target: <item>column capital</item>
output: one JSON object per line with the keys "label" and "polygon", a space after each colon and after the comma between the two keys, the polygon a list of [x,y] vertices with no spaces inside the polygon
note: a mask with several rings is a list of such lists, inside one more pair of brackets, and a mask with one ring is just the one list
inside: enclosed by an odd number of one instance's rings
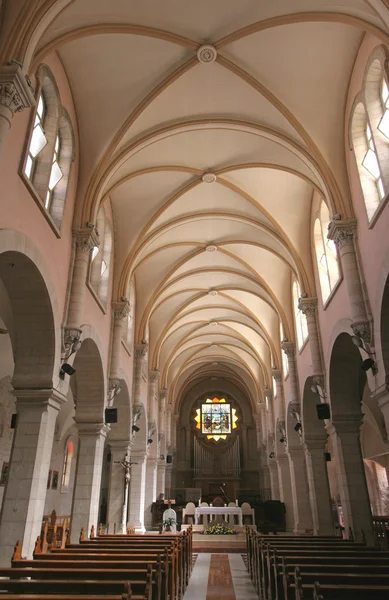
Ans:
{"label": "column capital", "polygon": [[370,324],[367,320],[363,320],[365,321],[353,322],[351,326],[353,332],[355,336],[360,337],[365,343],[369,344],[372,338],[371,333],[371,329]]}
{"label": "column capital", "polygon": [[0,105],[6,106],[11,111],[12,115],[16,112],[20,112],[35,105],[35,100],[32,88],[27,78],[23,73],[19,66],[15,65],[9,65],[0,67]]}
{"label": "column capital", "polygon": [[100,435],[106,437],[108,433],[110,428],[105,423],[97,422],[81,422],[76,420],[77,429],[80,436],[96,436]]}
{"label": "column capital", "polygon": [[76,246],[77,252],[82,252],[89,253],[94,247],[98,247],[100,243],[98,231],[92,223],[91,226],[86,227],[73,230],[73,234]]}
{"label": "column capital", "polygon": [[22,407],[25,408],[44,408],[49,406],[59,411],[62,404],[64,404],[67,400],[65,396],[58,390],[51,388],[43,389],[15,389],[10,392],[15,397],[18,410]]}
{"label": "column capital", "polygon": [[167,389],[166,387],[162,389],[159,394],[159,400],[161,403],[165,401],[166,401],[168,393],[168,387]]}
{"label": "column capital", "polygon": [[315,317],[316,315],[317,306],[318,302],[317,298],[311,297],[300,297],[298,301],[298,307],[301,311],[306,317]]}
{"label": "column capital", "polygon": [[264,395],[265,398],[270,401],[273,399],[273,394],[271,390],[268,386],[265,386],[263,391]]}
{"label": "column capital", "polygon": [[160,371],[157,367],[156,369],[150,371],[149,374],[149,381],[153,383],[157,381],[158,381],[160,375]]}
{"label": "column capital", "polygon": [[139,344],[135,344],[135,352],[136,358],[144,358],[146,355],[148,351],[149,346],[147,341],[145,340],[141,340],[143,341]]}
{"label": "column capital", "polygon": [[338,248],[342,248],[348,245],[353,245],[354,240],[357,229],[357,221],[354,219],[345,220],[337,219],[333,218],[333,219],[329,225],[327,237],[335,242]]}
{"label": "column capital", "polygon": [[295,342],[293,342],[285,340],[281,342],[281,347],[283,351],[284,351],[288,358],[288,360],[294,360],[295,358],[296,350],[296,346]]}
{"label": "column capital", "polygon": [[72,327],[65,327],[64,330],[64,346],[66,350],[68,350],[74,345],[79,344],[82,333],[82,330],[78,328]]}
{"label": "column capital", "polygon": [[276,382],[278,384],[282,383],[282,370],[280,369],[275,369],[275,368],[271,370],[271,372],[272,376]]}
{"label": "column capital", "polygon": [[[304,439],[303,446],[308,452],[315,449],[320,450],[324,452],[325,445],[327,437],[326,435],[312,436],[313,435],[305,436],[304,434]],[[323,429],[323,433],[325,433],[324,431]]]}
{"label": "column capital", "polygon": [[111,451],[114,451],[118,453],[122,452],[124,458],[127,454],[129,449],[130,442],[130,438],[125,440],[109,440],[108,442],[109,448],[110,446]]}
{"label": "column capital", "polygon": [[325,426],[327,430],[330,435],[334,433],[340,435],[346,433],[360,434],[360,428],[362,424],[362,419],[361,415],[344,415],[333,418],[332,422]]}
{"label": "column capital", "polygon": [[130,305],[129,300],[125,299],[120,301],[112,302],[112,306],[114,318],[115,321],[121,321],[128,317],[128,316],[130,312]]}

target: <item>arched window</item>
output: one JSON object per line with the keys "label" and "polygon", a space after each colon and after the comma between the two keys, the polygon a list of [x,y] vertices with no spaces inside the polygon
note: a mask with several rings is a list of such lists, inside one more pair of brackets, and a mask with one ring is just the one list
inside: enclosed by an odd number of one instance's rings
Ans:
{"label": "arched window", "polygon": [[[282,368],[284,380],[288,376],[289,372],[289,365],[286,353],[282,350],[281,349],[282,361]],[[280,320],[280,341],[282,342],[285,338],[282,322]]]}
{"label": "arched window", "polygon": [[74,142],[71,122],[67,111],[61,106],[59,93],[53,75],[47,67],[42,65],[38,70],[36,77],[39,91],[29,143],[24,160],[23,173],[33,194],[51,217],[57,229],[61,227],[71,167],[74,156]]}
{"label": "arched window", "polygon": [[297,338],[298,349],[300,350],[308,337],[308,332],[306,319],[301,311],[298,306],[298,302],[301,295],[300,287],[296,279],[293,284],[293,302],[295,318],[295,322]]}
{"label": "arched window", "polygon": [[70,480],[71,468],[74,452],[74,446],[72,441],[68,440],[65,447],[65,452],[63,468],[62,479],[62,488],[66,488],[69,487]]}
{"label": "arched window", "polygon": [[100,246],[94,248],[92,254],[91,275],[90,280],[92,288],[103,305],[106,306],[108,296],[108,292],[110,265],[112,250],[112,234],[111,227],[106,217],[104,207],[102,207],[98,212],[96,227],[99,234],[100,242]]}
{"label": "arched window", "polygon": [[335,242],[327,238],[328,225],[330,222],[330,217],[328,208],[324,200],[321,204],[319,213],[314,226],[314,243],[321,291],[323,303],[327,300],[339,279],[340,274],[337,256],[337,251]]}
{"label": "arched window", "polygon": [[351,117],[351,127],[350,136],[358,169],[368,220],[371,221],[381,203],[387,195],[389,188],[389,86],[385,66],[387,58],[385,48],[379,47],[373,51],[366,68],[364,80],[364,86],[357,98],[356,104]]}

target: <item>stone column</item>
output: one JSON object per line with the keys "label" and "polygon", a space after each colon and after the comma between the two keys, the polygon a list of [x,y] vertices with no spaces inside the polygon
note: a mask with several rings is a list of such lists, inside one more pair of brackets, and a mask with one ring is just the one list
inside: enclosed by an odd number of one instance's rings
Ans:
{"label": "stone column", "polygon": [[128,451],[129,440],[122,440],[118,441],[110,441],[109,444],[111,452],[110,472],[109,481],[109,489],[107,513],[107,524],[109,529],[109,533],[126,533],[122,531],[123,511],[125,507],[125,519],[124,523],[126,524],[127,520],[128,496],[128,488],[126,485],[126,470],[120,463],[126,459]]}
{"label": "stone column", "polygon": [[275,442],[274,435],[268,435],[267,455],[267,459],[268,463],[270,480],[271,496],[272,499],[280,499],[279,478],[277,464],[275,460]]}
{"label": "stone column", "polygon": [[156,422],[157,414],[157,402],[159,370],[157,369],[149,372],[148,419],[148,439],[152,440],[152,443],[148,445],[147,450],[148,455],[146,463],[145,496],[145,519],[144,521],[146,529],[151,530],[152,526],[152,511],[151,513],[152,503],[156,501],[157,493],[157,466],[159,454],[159,447]]}
{"label": "stone column", "polygon": [[313,530],[315,535],[334,535],[334,526],[331,507],[331,500],[327,470],[324,452],[326,437],[318,438],[314,438],[305,436],[304,442],[310,499],[312,516]]}
{"label": "stone column", "polygon": [[146,463],[145,490],[145,514],[144,523],[147,530],[152,530],[152,515],[151,511],[152,503],[156,500],[157,494],[157,469],[158,461],[156,457],[148,456]]}
{"label": "stone column", "polygon": [[347,220],[341,220],[335,217],[330,224],[327,237],[336,243],[338,249],[345,281],[348,293],[352,323],[352,328],[355,335],[360,336],[368,345],[371,340],[370,329],[359,270],[355,245],[356,241],[357,221],[353,219]]}
{"label": "stone column", "polygon": [[283,341],[281,344],[282,350],[286,353],[288,361],[289,372],[289,376],[290,394],[289,403],[295,404],[299,402],[299,393],[297,371],[295,351],[296,353],[296,343],[288,341]]}
{"label": "stone column", "polygon": [[9,566],[15,543],[19,539],[22,544],[22,557],[31,558],[37,536],[40,535],[41,526],[44,509],[48,474],[51,456],[56,418],[62,403],[67,400],[57,391],[52,389],[16,390],[12,393],[16,396],[17,424],[15,431],[10,461],[9,475],[4,494],[1,516],[0,531],[0,566]]}
{"label": "stone column", "polygon": [[288,456],[278,448],[277,455],[277,463],[279,479],[280,499],[285,505],[286,513],[286,531],[293,531],[294,523],[294,513],[292,493],[290,468]]}
{"label": "stone column", "polygon": [[69,350],[75,342],[79,340],[82,333],[80,327],[84,317],[84,308],[86,288],[86,281],[91,251],[95,247],[99,245],[98,235],[96,230],[93,226],[74,231],[75,249],[75,254],[73,271],[69,301],[68,313],[64,336],[64,343],[66,350]]}
{"label": "stone column", "polygon": [[134,385],[134,406],[139,406],[143,405],[145,410],[147,411],[147,364],[148,342],[144,341],[140,344],[135,344]]}
{"label": "stone column", "polygon": [[110,392],[119,385],[120,375],[120,368],[121,346],[123,329],[125,321],[128,317],[130,309],[129,301],[126,298],[121,301],[112,303],[113,313],[113,331],[111,349],[110,376]]}
{"label": "stone column", "polygon": [[285,401],[284,392],[283,377],[282,370],[273,368],[272,371],[272,376],[276,383],[277,394],[277,398],[278,402],[275,404],[275,408],[274,412],[275,420],[280,419],[281,421],[285,421]]}
{"label": "stone column", "polygon": [[337,470],[340,494],[343,511],[346,538],[349,534],[349,528],[351,527],[356,541],[360,542],[365,537],[368,545],[374,545],[374,537],[370,504],[360,443],[360,436],[361,416],[346,415],[338,418],[326,427],[331,439],[337,465]]}
{"label": "stone column", "polygon": [[35,101],[33,91],[21,69],[16,65],[7,65],[1,67],[0,72],[0,159],[11,127],[13,117],[16,112],[22,112],[25,108],[29,108],[35,106]]}
{"label": "stone column", "polygon": [[320,345],[317,320],[317,298],[313,298],[301,297],[298,304],[300,309],[305,316],[307,321],[308,335],[311,356],[313,380],[324,390],[324,373]]}
{"label": "stone column", "polygon": [[102,423],[77,423],[79,439],[77,464],[72,507],[71,527],[73,539],[78,539],[81,528],[84,527],[85,535],[89,535],[92,525],[97,529],[98,525],[100,492],[101,484],[103,455],[105,442],[108,430],[108,427]]}
{"label": "stone column", "polygon": [[307,478],[306,465],[304,452],[302,447],[294,448],[288,447],[288,453],[290,466],[291,484],[294,514],[294,533],[302,533],[312,531],[312,521],[309,490]]}
{"label": "stone column", "polygon": [[136,533],[142,533],[146,532],[144,524],[145,500],[146,470],[146,452],[133,450],[131,454],[131,460],[132,464],[131,469],[130,492],[129,513],[129,525],[134,526]]}
{"label": "stone column", "polygon": [[161,493],[165,494],[165,483],[166,463],[166,456],[162,459],[158,460],[157,465],[157,483],[156,496],[158,497]]}

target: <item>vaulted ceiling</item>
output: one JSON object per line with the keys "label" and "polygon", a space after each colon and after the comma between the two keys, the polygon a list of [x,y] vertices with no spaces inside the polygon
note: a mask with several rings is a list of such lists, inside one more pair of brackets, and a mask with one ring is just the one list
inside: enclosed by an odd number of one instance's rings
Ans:
{"label": "vaulted ceiling", "polygon": [[126,295],[131,279],[136,283],[136,340],[149,339],[151,367],[161,369],[160,385],[177,397],[188,381],[219,375],[237,382],[252,398],[261,397],[262,388],[271,384],[271,366],[281,367],[280,320],[288,339],[295,339],[290,283],[296,275],[304,292],[315,295],[311,245],[311,211],[314,192],[325,198],[332,211],[351,215],[344,154],[344,107],[353,64],[366,29],[385,38],[379,14],[364,0],[211,0],[195,0],[77,0],[69,4],[48,27],[39,42],[33,62],[35,66],[51,52],[56,50],[67,74],[75,101],[80,135],[80,169],[78,204],[83,221],[94,221],[100,202],[111,201],[115,222],[115,297]]}

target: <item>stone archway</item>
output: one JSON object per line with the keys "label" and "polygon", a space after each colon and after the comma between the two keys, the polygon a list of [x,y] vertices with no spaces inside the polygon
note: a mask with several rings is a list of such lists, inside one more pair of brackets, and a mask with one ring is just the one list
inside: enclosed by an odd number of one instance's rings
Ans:
{"label": "stone archway", "polygon": [[76,408],[75,419],[79,437],[77,467],[72,506],[71,527],[73,534],[77,539],[82,527],[88,535],[93,524],[96,529],[98,524],[99,502],[104,448],[108,429],[104,421],[105,397],[105,381],[103,363],[100,350],[96,342],[91,336],[83,340],[80,350],[76,354],[73,365],[76,370],[72,383],[73,393]]}
{"label": "stone archway", "polygon": [[357,541],[361,541],[364,536],[369,544],[374,544],[374,539],[370,504],[360,442],[360,429],[363,417],[361,406],[363,391],[366,384],[366,373],[361,369],[362,361],[360,353],[348,333],[343,332],[338,335],[333,344],[330,361],[329,376],[329,383],[332,423],[326,426],[331,437],[337,468],[340,495],[344,519],[346,538],[352,533]]}
{"label": "stone archway", "polygon": [[10,337],[14,359],[14,371],[12,375],[13,394],[16,398],[17,421],[10,461],[8,481],[5,489],[0,523],[0,564],[9,564],[13,547],[18,538],[22,543],[23,556],[31,556],[36,538],[40,532],[45,500],[47,480],[56,419],[60,405],[66,400],[57,389],[60,359],[60,321],[56,301],[56,295],[42,257],[34,245],[21,233],[4,229],[0,234],[0,264],[1,296],[0,300],[2,316]]}

